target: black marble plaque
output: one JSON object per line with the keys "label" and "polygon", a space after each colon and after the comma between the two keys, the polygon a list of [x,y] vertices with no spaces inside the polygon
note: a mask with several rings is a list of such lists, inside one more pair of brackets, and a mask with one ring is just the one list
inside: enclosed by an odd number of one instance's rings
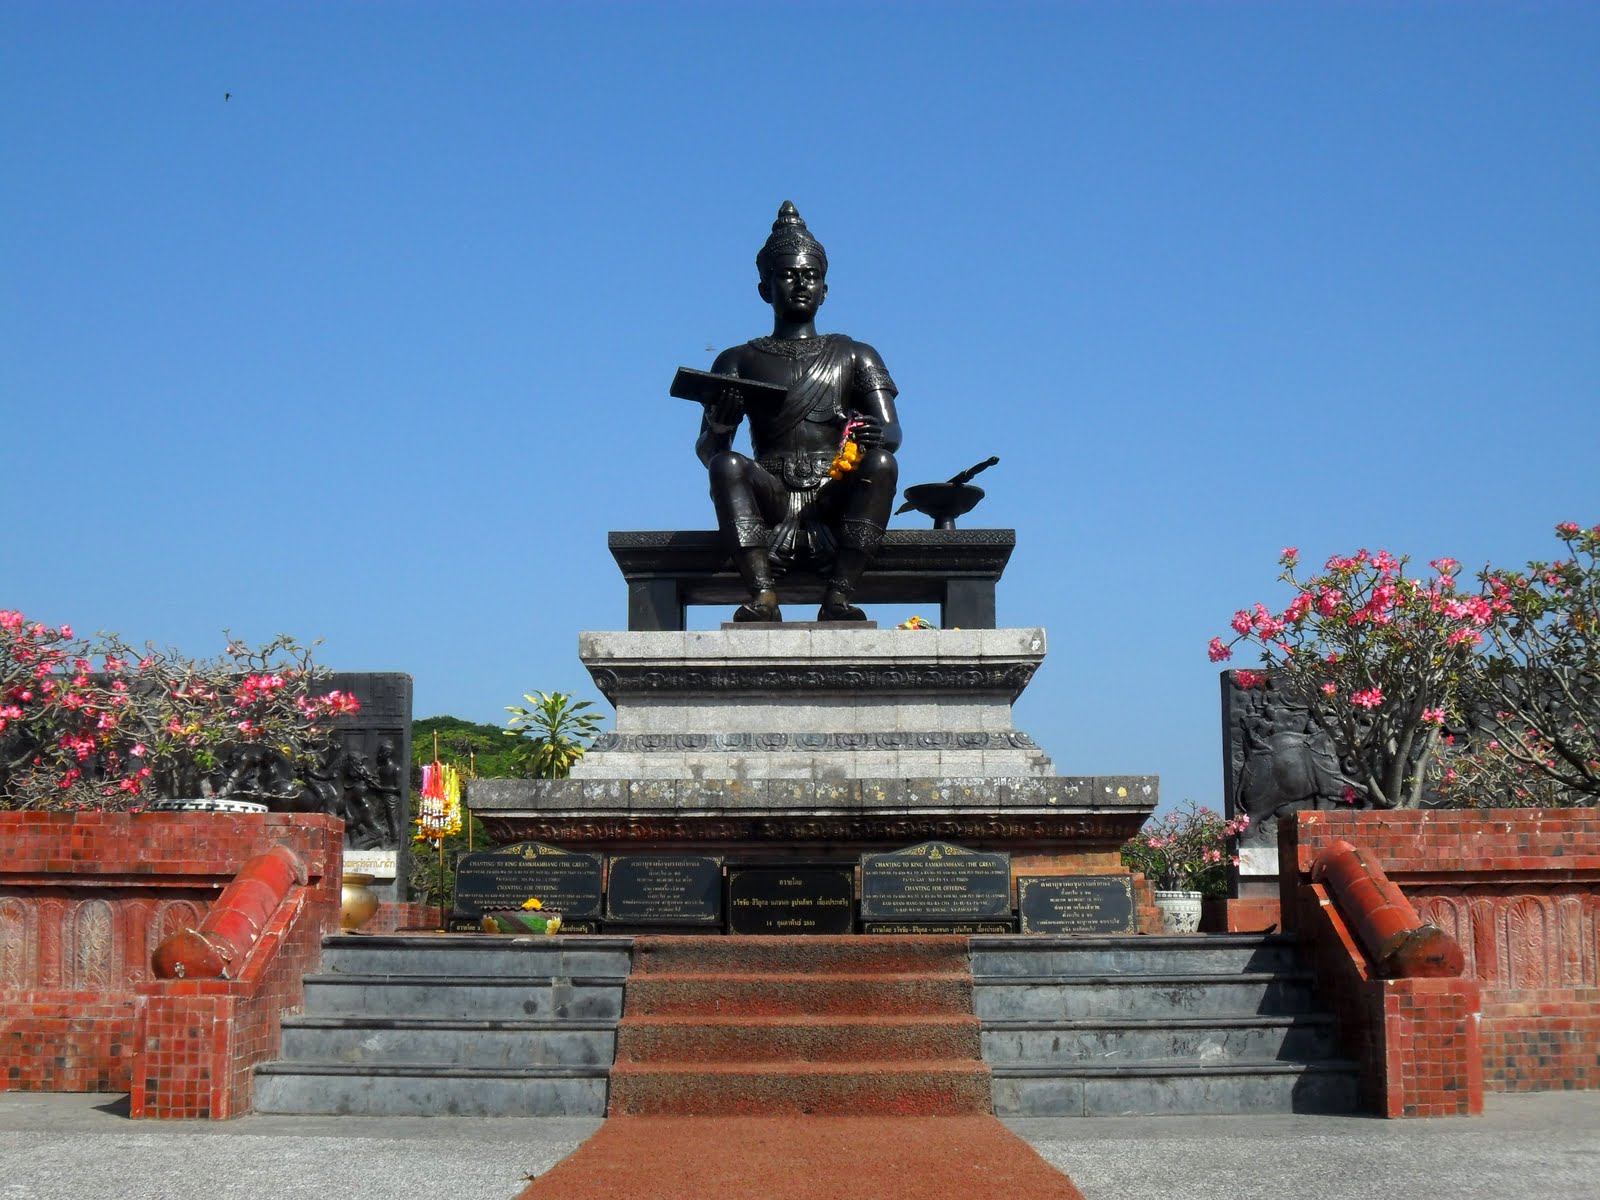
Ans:
{"label": "black marble plaque", "polygon": [[537,842],[525,842],[491,851],[474,852],[463,855],[457,864],[453,918],[475,919],[487,911],[518,909],[530,898],[538,898],[545,909],[560,912],[565,919],[599,918],[601,910],[602,871],[600,855],[571,851]]}
{"label": "black marble plaque", "polygon": [[1024,934],[1079,935],[1133,934],[1138,931],[1131,875],[1024,875],[1017,878],[1020,930]]}
{"label": "black marble plaque", "polygon": [[970,850],[947,842],[934,841],[891,852],[862,855],[861,862],[862,895],[861,912],[863,920],[904,922],[1000,919],[1010,918],[1010,856],[1004,852]]}
{"label": "black marble plaque", "polygon": [[848,864],[800,864],[776,866],[758,865],[729,865],[727,879],[727,906],[729,930],[735,934],[848,934],[854,932],[854,867]]}
{"label": "black marble plaque", "polygon": [[607,881],[605,914],[607,922],[625,924],[718,927],[722,921],[722,874],[720,857],[637,854],[611,857]]}

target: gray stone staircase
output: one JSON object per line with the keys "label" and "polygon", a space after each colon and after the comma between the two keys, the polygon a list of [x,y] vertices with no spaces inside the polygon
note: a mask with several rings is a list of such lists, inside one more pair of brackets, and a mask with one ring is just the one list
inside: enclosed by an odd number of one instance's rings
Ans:
{"label": "gray stone staircase", "polygon": [[1332,1017],[1317,1008],[1309,973],[1299,970],[1292,938],[1261,934],[1191,936],[1071,938],[973,937],[971,945],[976,1011],[981,1021],[984,1056],[992,1070],[995,1114],[1014,1117],[1349,1112],[1358,1105],[1356,1065],[1338,1057]]}
{"label": "gray stone staircase", "polygon": [[627,937],[333,936],[324,939],[322,970],[305,978],[305,1014],[284,1018],[282,1058],[256,1067],[255,1109],[262,1113],[502,1116],[603,1116],[632,942]]}

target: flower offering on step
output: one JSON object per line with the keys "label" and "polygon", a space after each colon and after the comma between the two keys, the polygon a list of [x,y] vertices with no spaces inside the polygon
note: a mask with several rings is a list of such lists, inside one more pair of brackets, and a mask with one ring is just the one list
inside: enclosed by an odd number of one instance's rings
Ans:
{"label": "flower offering on step", "polygon": [[499,910],[485,913],[480,920],[480,930],[489,933],[532,934],[554,935],[559,931],[562,921],[561,914],[553,912],[538,912],[525,910]]}

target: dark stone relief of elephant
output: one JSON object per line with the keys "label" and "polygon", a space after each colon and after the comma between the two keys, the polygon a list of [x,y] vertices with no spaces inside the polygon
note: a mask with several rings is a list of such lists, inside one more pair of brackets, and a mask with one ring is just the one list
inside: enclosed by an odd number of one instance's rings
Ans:
{"label": "dark stone relief of elephant", "polygon": [[[1230,669],[1221,671],[1225,812],[1231,818],[1248,813],[1252,826],[1240,845],[1252,848],[1276,848],[1278,819],[1302,810],[1365,805],[1366,787],[1353,777],[1354,764],[1342,761],[1331,741],[1315,724],[1305,706],[1289,696],[1277,672],[1266,670],[1266,687],[1239,688]],[[1466,694],[1460,699],[1465,716],[1443,728],[1459,752],[1495,737],[1493,696]],[[1550,685],[1542,689],[1536,707],[1551,721],[1563,719],[1559,690]],[[1438,807],[1446,803],[1427,782],[1420,801],[1423,808]]]}
{"label": "dark stone relief of elephant", "polygon": [[1278,820],[1301,810],[1345,807],[1348,793],[1358,801],[1363,789],[1348,773],[1331,741],[1316,725],[1305,706],[1288,696],[1278,679],[1269,673],[1267,686],[1247,689],[1237,686],[1230,671],[1221,672],[1223,733],[1225,814],[1230,818],[1248,814],[1251,826],[1239,845],[1254,849],[1276,848]]}

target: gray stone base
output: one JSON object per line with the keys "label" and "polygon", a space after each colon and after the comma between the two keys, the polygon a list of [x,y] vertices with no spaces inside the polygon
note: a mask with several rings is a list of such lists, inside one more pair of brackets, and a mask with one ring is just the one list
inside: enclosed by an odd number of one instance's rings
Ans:
{"label": "gray stone base", "polygon": [[580,655],[599,688],[617,708],[615,731],[604,735],[573,769],[574,778],[598,780],[758,780],[1050,776],[1052,762],[1012,721],[1011,706],[1044,657],[1044,630],[878,630],[855,627],[745,628],[691,632],[588,632],[580,637]]}
{"label": "gray stone base", "polygon": [[1138,830],[1158,801],[1157,781],[1151,776],[1057,777],[1050,759],[1012,722],[1012,705],[1045,657],[1045,633],[1037,628],[942,630],[742,626],[711,631],[587,632],[580,636],[580,657],[616,711],[615,729],[598,739],[567,780],[474,780],[465,799],[497,842],[535,840],[602,853],[651,849],[745,857],[817,855],[835,859],[937,839],[1006,852],[1034,867],[1100,864]]}
{"label": "gray stone base", "polygon": [[736,853],[760,848],[846,846],[859,850],[895,847],[932,839],[1039,853],[1070,846],[1073,850],[1114,849],[1135,833],[1159,800],[1154,776],[1078,777],[1021,776],[993,778],[878,778],[825,781],[807,779],[659,780],[471,780],[465,801],[497,841],[537,840],[593,850],[626,850],[645,844]]}

